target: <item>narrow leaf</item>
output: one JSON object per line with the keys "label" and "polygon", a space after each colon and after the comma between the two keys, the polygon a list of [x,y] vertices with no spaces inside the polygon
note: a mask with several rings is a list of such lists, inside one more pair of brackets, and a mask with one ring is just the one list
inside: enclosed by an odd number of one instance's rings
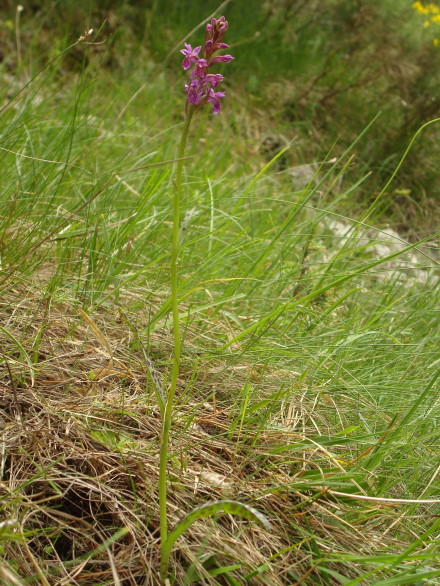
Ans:
{"label": "narrow leaf", "polygon": [[249,505],[235,501],[223,500],[205,504],[193,510],[182,518],[181,520],[171,532],[162,547],[162,563],[167,565],[171,551],[176,541],[196,520],[214,516],[218,514],[227,514],[236,515],[256,522],[264,526],[267,530],[271,529],[270,523],[264,515]]}

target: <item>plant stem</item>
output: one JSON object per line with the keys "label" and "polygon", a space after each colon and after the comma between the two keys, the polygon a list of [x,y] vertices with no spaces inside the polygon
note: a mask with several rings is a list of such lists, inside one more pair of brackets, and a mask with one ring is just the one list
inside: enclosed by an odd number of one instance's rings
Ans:
{"label": "plant stem", "polygon": [[174,399],[179,372],[181,348],[178,295],[178,265],[180,209],[182,179],[183,159],[190,125],[194,109],[189,105],[183,130],[178,153],[179,160],[177,164],[174,200],[171,257],[171,301],[173,320],[174,354],[171,383],[167,399],[162,425],[162,430],[160,456],[159,483],[160,534],[161,548],[161,559],[160,570],[162,581],[166,579],[168,571],[168,561],[164,553],[164,546],[168,536],[167,515],[167,464],[169,437]]}

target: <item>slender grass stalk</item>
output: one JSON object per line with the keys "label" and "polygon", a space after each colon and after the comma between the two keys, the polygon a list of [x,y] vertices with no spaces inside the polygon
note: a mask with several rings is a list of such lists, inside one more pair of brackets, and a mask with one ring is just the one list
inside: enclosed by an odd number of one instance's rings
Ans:
{"label": "slender grass stalk", "polygon": [[193,106],[188,106],[186,118],[182,133],[178,154],[174,200],[171,254],[171,301],[173,320],[174,354],[171,383],[166,403],[162,426],[159,477],[160,536],[161,542],[161,566],[160,570],[162,579],[166,578],[168,566],[167,560],[164,555],[164,547],[168,536],[167,513],[167,462],[169,437],[174,399],[179,372],[181,349],[181,344],[178,299],[178,263],[179,241],[180,207],[182,181],[183,159],[190,125],[194,110]]}
{"label": "slender grass stalk", "polygon": [[22,55],[21,45],[20,30],[20,17],[21,13],[24,9],[23,5],[18,4],[16,9],[15,24],[16,45],[17,55],[17,67],[20,74],[22,71],[22,62],[23,64]]}

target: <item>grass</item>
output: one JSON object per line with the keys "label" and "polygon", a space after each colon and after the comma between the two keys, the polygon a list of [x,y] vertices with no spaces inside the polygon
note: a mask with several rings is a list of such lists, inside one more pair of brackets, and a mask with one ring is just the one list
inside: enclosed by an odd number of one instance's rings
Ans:
{"label": "grass", "polygon": [[[351,150],[333,160],[333,152],[316,170],[316,177],[300,190],[293,187],[289,174],[255,154],[259,126],[245,104],[231,90],[220,118],[198,113],[190,134],[184,173],[179,293],[183,343],[169,458],[169,521],[171,526],[193,508],[217,499],[240,500],[267,515],[272,531],[233,517],[197,521],[177,542],[170,561],[174,584],[439,584],[439,407],[438,234],[379,259],[375,243],[389,244],[385,234],[362,213],[352,218],[351,201],[368,178],[360,172],[356,182],[348,183],[344,174],[354,165]],[[5,584],[159,584],[159,524],[158,487],[161,420],[156,393],[145,359],[151,360],[167,388],[173,359],[169,283],[173,180],[172,166],[182,125],[181,76],[160,71],[141,53],[137,70],[118,77],[100,69],[98,57],[83,74],[63,76],[57,59],[25,87],[15,78],[2,112],[1,265],[1,463],[0,581]],[[342,236],[331,229],[335,219],[352,229]],[[354,146],[369,140],[367,130]]]}

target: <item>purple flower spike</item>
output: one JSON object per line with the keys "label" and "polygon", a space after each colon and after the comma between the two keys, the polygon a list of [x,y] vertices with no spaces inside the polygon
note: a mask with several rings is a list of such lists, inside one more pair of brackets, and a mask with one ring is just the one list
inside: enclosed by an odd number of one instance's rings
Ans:
{"label": "purple flower spike", "polygon": [[209,89],[209,96],[207,100],[208,103],[212,103],[213,105],[213,113],[215,114],[219,114],[221,107],[219,99],[225,97],[225,93],[223,92],[215,92],[214,92],[213,88]]}
{"label": "purple flower spike", "polygon": [[217,63],[228,63],[234,59],[230,54],[214,56],[218,51],[229,48],[229,45],[223,42],[222,39],[228,28],[228,23],[223,15],[218,19],[213,18],[206,26],[205,41],[203,48],[202,56],[198,57],[202,47],[197,47],[193,49],[190,44],[185,43],[185,48],[180,51],[185,57],[181,66],[186,70],[193,67],[190,73],[191,83],[185,85],[185,89],[187,96],[187,104],[191,104],[193,108],[198,108],[208,103],[213,104],[212,109],[214,114],[219,114],[221,108],[220,99],[225,97],[225,92],[216,92],[215,89],[224,79],[222,75],[209,72],[210,68]]}
{"label": "purple flower spike", "polygon": [[183,59],[182,66],[185,71],[191,67],[192,63],[196,62],[199,58],[198,56],[202,46],[195,47],[193,50],[190,44],[185,43],[185,49],[181,49],[180,52],[185,55],[185,59]]}

